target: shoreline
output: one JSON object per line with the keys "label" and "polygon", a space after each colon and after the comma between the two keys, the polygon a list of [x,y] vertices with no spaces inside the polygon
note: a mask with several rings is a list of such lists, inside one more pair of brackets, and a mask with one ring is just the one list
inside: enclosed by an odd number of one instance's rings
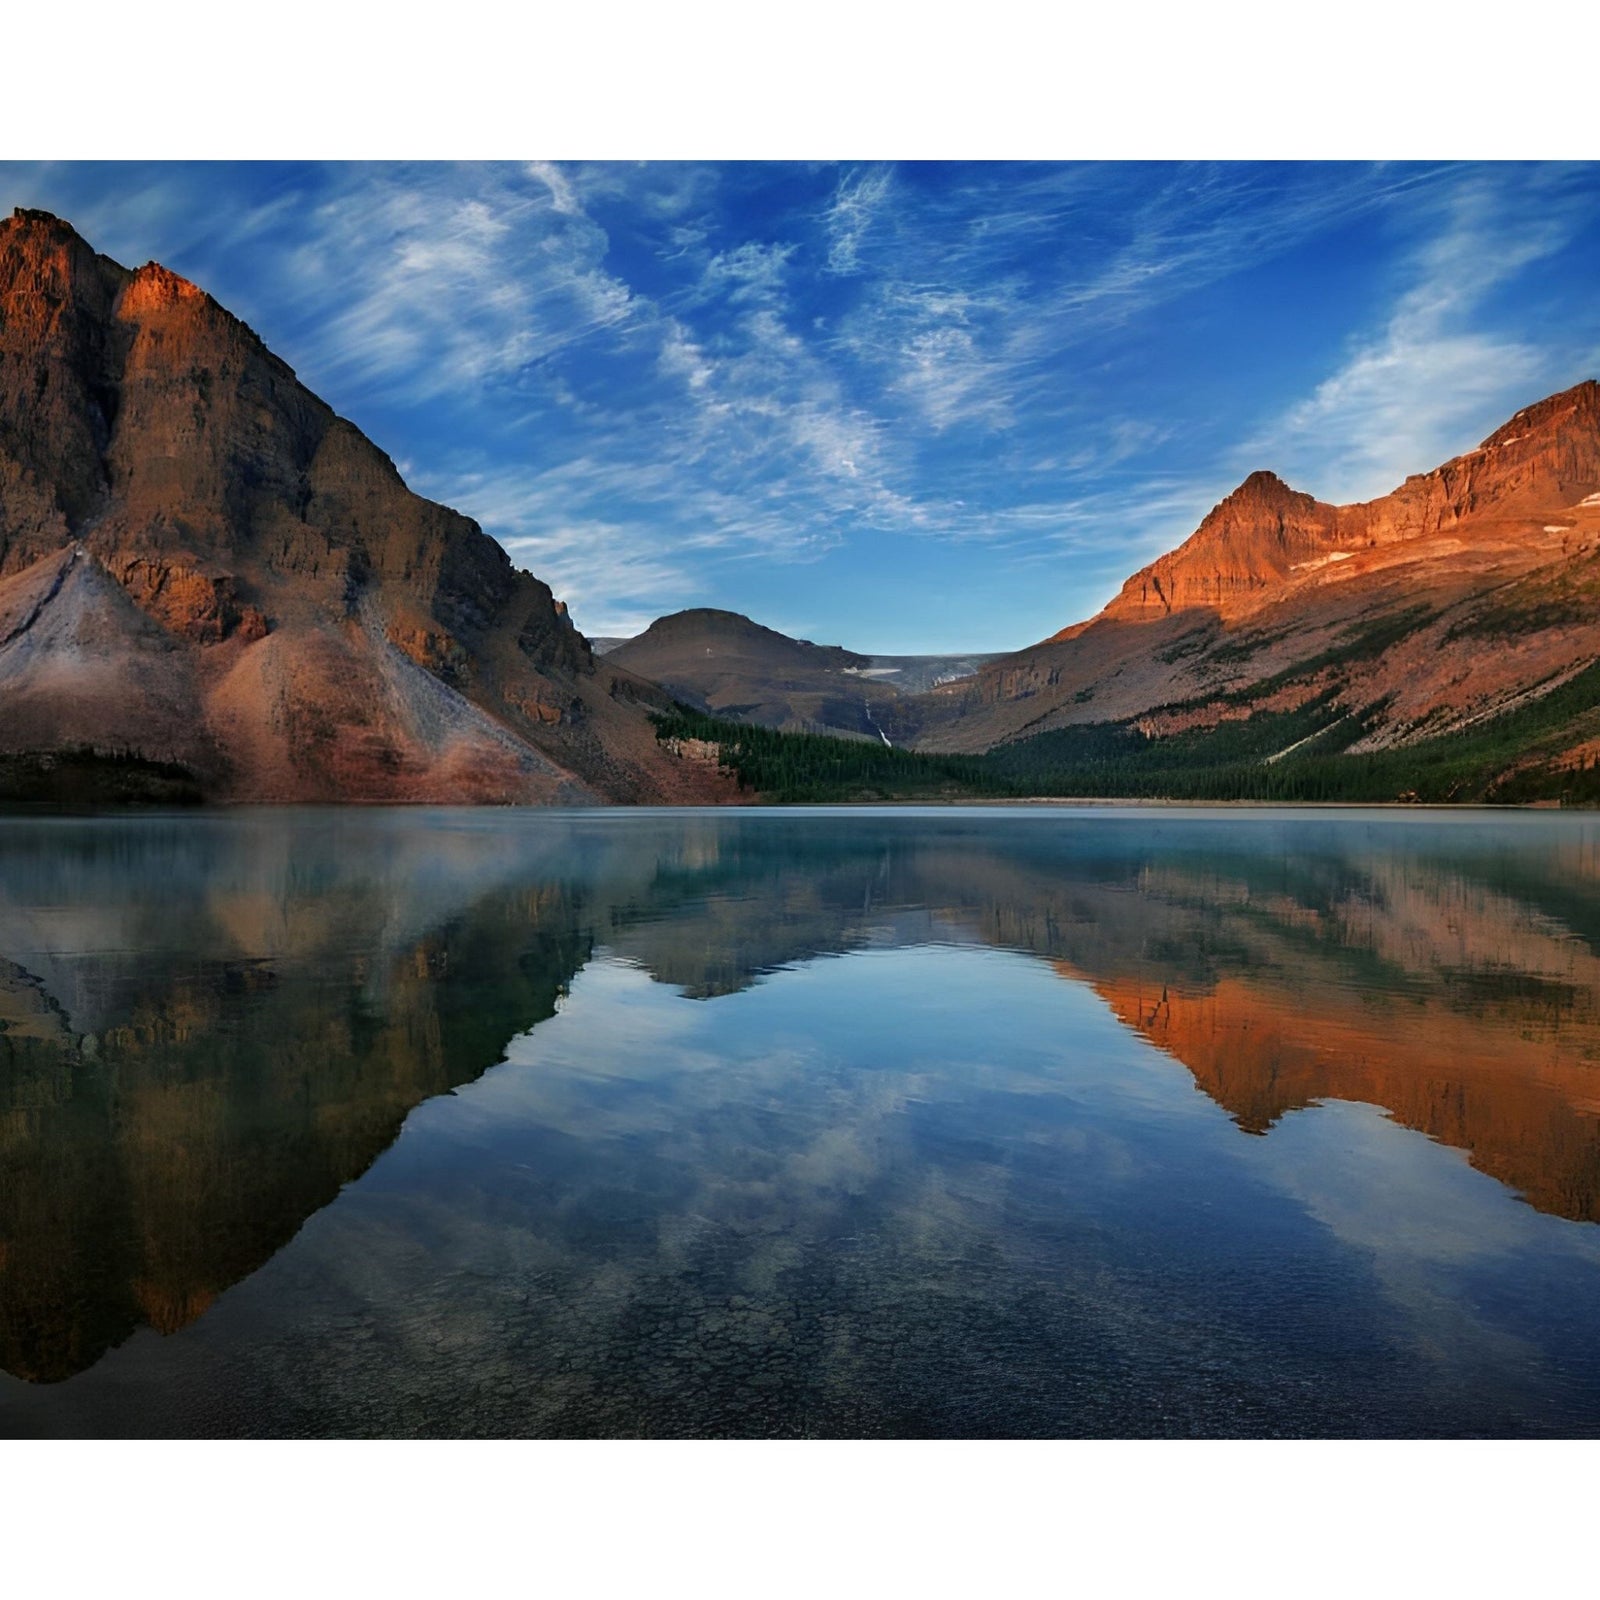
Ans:
{"label": "shoreline", "polygon": [[986,810],[1217,811],[1324,812],[1333,811],[1455,814],[1482,813],[1498,816],[1527,813],[1600,815],[1600,806],[1564,805],[1554,800],[1498,804],[1490,802],[1204,800],[1157,797],[1040,797],[769,802],[758,799],[681,805],[668,803],[564,805],[375,799],[304,801],[249,800],[184,804],[15,801],[0,799],[0,821],[25,818],[80,819],[159,816],[213,818],[252,813],[414,811],[442,810],[485,815],[512,812],[540,815],[715,813],[738,811],[776,815],[791,812],[947,810]]}

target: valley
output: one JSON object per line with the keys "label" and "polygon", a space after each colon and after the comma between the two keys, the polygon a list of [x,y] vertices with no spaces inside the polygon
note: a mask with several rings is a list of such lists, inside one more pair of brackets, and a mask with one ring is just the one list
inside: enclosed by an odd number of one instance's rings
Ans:
{"label": "valley", "polygon": [[552,592],[470,519],[408,491],[393,463],[204,291],[155,263],[125,270],[46,212],[18,210],[0,233],[0,797],[37,803],[360,801],[549,804],[685,803],[942,795],[1589,802],[1600,789],[1600,387],[1592,380],[1525,407],[1475,448],[1366,503],[1333,506],[1258,470],[1215,506],[1185,543],[1133,574],[1101,612],[1007,655],[880,656],[789,637],[734,611],[701,608],[664,615],[637,637],[590,643]]}

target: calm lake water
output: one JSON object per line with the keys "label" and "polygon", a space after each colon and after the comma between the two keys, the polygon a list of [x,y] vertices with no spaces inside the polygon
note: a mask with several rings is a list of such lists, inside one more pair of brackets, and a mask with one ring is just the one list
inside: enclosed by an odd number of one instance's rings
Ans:
{"label": "calm lake water", "polygon": [[989,809],[869,811],[299,811],[108,819],[0,818],[0,1435],[1600,1435],[1600,820],[1565,814]]}

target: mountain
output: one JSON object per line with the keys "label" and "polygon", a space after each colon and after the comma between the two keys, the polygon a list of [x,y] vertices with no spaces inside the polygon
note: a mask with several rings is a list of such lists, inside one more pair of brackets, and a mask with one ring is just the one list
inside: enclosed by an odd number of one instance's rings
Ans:
{"label": "mountain", "polygon": [[1101,613],[903,707],[899,732],[924,750],[979,751],[1050,737],[1051,760],[1068,760],[1090,735],[1126,735],[1130,746],[1157,746],[1176,737],[1198,749],[1205,736],[1227,731],[1227,746],[1274,760],[1296,740],[1352,755],[1435,747],[1441,738],[1487,735],[1515,713],[1539,738],[1510,762],[1580,769],[1600,754],[1600,698],[1584,676],[1600,656],[1600,386],[1592,380],[1522,410],[1475,449],[1371,502],[1337,507],[1296,491],[1269,472],[1256,472],[1210,512],[1187,542],[1134,574]]}
{"label": "mountain", "polygon": [[[1534,798],[1565,772],[1600,790],[1600,387],[1591,381],[1525,408],[1477,448],[1371,502],[1336,507],[1257,471],[1213,509],[1186,543],[1135,573],[1099,615],[1001,658],[877,657],[789,638],[730,611],[682,611],[598,656],[550,593],[468,519],[411,493],[378,447],[306,389],[252,331],[198,288],[153,262],[133,272],[96,253],[62,220],[21,209],[0,228],[0,798],[260,801],[702,802],[732,798],[733,784],[693,741],[659,742],[649,715],[675,698],[725,719],[951,753],[998,751],[1009,783],[1050,776],[1057,792],[1181,793],[1162,775],[1203,763],[1381,757],[1372,793],[1410,792],[1404,764],[1435,770],[1434,797]],[[1087,760],[1143,774],[1135,787],[1069,790]],[[1436,756],[1466,741],[1482,759],[1465,788]]]}
{"label": "mountain", "polygon": [[[920,694],[944,683],[967,677],[995,658],[995,652],[977,652],[917,655],[873,655],[862,657],[852,652],[843,652],[855,662],[865,661],[866,666],[852,665],[842,669],[853,678],[870,681],[904,694]],[[763,635],[806,649],[830,653],[835,647],[817,647],[766,628],[737,613],[705,610],[674,614],[679,618],[705,618],[708,632],[715,630],[717,618],[732,618]],[[696,700],[704,698],[702,664],[692,651],[681,651],[680,670],[695,681],[684,683],[685,691]],[[643,637],[590,636],[590,643],[597,655],[609,655]],[[815,657],[804,657],[813,665],[817,664]]]}
{"label": "mountain", "polygon": [[871,738],[884,737],[877,721],[901,692],[884,681],[872,658],[834,646],[822,646],[771,630],[738,613],[713,609],[693,609],[660,618],[638,637],[616,644],[604,658],[663,685],[684,703],[726,719],[747,722],[791,732],[821,732]]}
{"label": "mountain", "polygon": [[[717,718],[789,731],[859,734],[942,758],[988,753],[962,780],[971,793],[1354,799],[1600,799],[1600,388],[1593,380],[1524,408],[1479,447],[1373,501],[1344,507],[1314,499],[1266,470],[1250,474],[1182,545],[1133,574],[1099,615],[1008,656],[969,659],[965,675],[954,658],[924,658],[920,680],[904,658],[860,657],[790,639],[729,612],[683,612],[616,646],[609,658],[666,683],[680,700]],[[860,771],[854,758],[784,747],[756,766],[788,773],[786,793],[859,798],[868,789],[920,794],[957,773]],[[694,738],[744,750],[743,775],[760,788],[751,749],[708,726]]]}
{"label": "mountain", "polygon": [[20,209],[0,226],[0,695],[0,794],[281,801],[363,800],[568,802],[713,800],[725,794],[715,768],[676,757],[657,742],[647,712],[667,703],[662,691],[613,662],[598,660],[557,601],[469,519],[411,493],[387,456],[307,389],[247,326],[197,287],[153,262],[133,272],[98,254],[66,223],[44,212]]}

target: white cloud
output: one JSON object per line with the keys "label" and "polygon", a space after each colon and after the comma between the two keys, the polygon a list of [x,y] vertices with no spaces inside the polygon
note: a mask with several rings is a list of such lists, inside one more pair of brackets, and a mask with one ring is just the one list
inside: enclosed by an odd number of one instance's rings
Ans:
{"label": "white cloud", "polygon": [[1355,344],[1341,367],[1245,445],[1238,459],[1240,467],[1266,465],[1320,498],[1343,503],[1385,495],[1411,473],[1428,470],[1470,446],[1552,383],[1552,352],[1474,322],[1489,294],[1531,264],[1561,248],[1569,238],[1572,219],[1557,210],[1514,203],[1482,184],[1464,187],[1455,197],[1448,227],[1415,255],[1410,286],[1398,298],[1380,330]]}
{"label": "white cloud", "polygon": [[[556,168],[533,176],[472,168],[465,182],[457,168],[362,171],[312,213],[308,240],[295,252],[292,266],[307,300],[341,308],[321,319],[312,334],[307,378],[349,391],[380,384],[415,401],[505,379],[601,331],[627,322],[638,310],[629,287],[602,267],[608,240],[583,212],[570,185]],[[362,263],[361,277],[352,284],[349,263]]]}
{"label": "white cloud", "polygon": [[841,181],[824,219],[829,245],[827,264],[829,271],[839,275],[852,275],[863,269],[859,254],[864,242],[888,201],[892,183],[892,171],[886,167],[848,173]]}
{"label": "white cloud", "polygon": [[[515,564],[537,575],[572,611],[575,623],[586,633],[605,635],[634,633],[659,614],[688,603],[699,592],[696,578],[674,556],[672,543],[659,527],[609,518],[591,508],[582,487],[613,479],[602,463],[587,459],[550,473],[533,467],[499,467],[419,476],[414,486],[469,515],[504,546]],[[646,476],[630,486],[639,497],[666,486]]]}
{"label": "white cloud", "polygon": [[772,303],[781,297],[787,265],[797,246],[749,241],[730,251],[714,255],[706,266],[702,286],[709,294],[724,293],[730,303],[760,302]]}
{"label": "white cloud", "polygon": [[877,286],[845,322],[837,341],[839,348],[880,376],[887,397],[907,401],[936,433],[959,423],[978,424],[993,430],[1008,427],[1015,420],[1011,397],[1019,377],[1017,365],[999,351],[1008,321],[1022,311],[1012,287],[1002,282],[973,288],[892,281]]}
{"label": "white cloud", "polygon": [[587,634],[620,635],[638,632],[658,615],[703,600],[715,564],[753,559],[794,562],[814,559],[836,544],[838,535],[806,525],[780,495],[765,497],[719,490],[685,477],[670,458],[625,459],[622,442],[547,468],[479,462],[418,475],[412,487],[471,516],[506,548],[515,563],[542,579],[571,609],[576,625]]}
{"label": "white cloud", "polygon": [[571,184],[556,164],[543,161],[529,162],[526,169],[530,176],[545,184],[549,190],[553,207],[558,214],[569,216],[583,216],[583,211]]}
{"label": "white cloud", "polygon": [[574,524],[552,524],[538,534],[507,539],[506,547],[514,562],[537,575],[569,607],[575,622],[587,635],[628,636],[644,630],[656,617],[687,606],[704,593],[697,579],[675,560],[663,556],[659,531],[628,524],[593,521]]}
{"label": "white cloud", "polygon": [[[675,402],[643,386],[624,391],[614,416],[596,416],[574,389],[580,370],[569,361],[540,375],[537,394],[585,425],[576,448],[592,470],[581,482],[568,462],[541,457],[540,492],[529,499],[533,465],[501,467],[499,479],[519,486],[521,512],[508,518],[509,501],[486,509],[460,476],[436,471],[425,487],[468,507],[544,576],[591,595],[616,594],[598,575],[602,557],[615,550],[631,495],[660,510],[656,547],[679,535],[710,539],[733,560],[750,551],[801,561],[838,542],[846,525],[927,527],[929,512],[898,482],[905,468],[881,418],[849,395],[822,342],[796,332],[787,292],[798,243],[746,238],[702,259],[691,288],[668,304],[638,292],[607,266],[609,239],[586,210],[585,198],[655,196],[648,211],[675,240],[696,237],[686,209],[706,201],[705,169],[585,168],[534,163],[519,169],[381,169],[317,208],[314,237],[297,262],[309,285],[342,305],[314,331],[307,377],[347,394],[370,386],[414,402],[511,382],[590,339],[605,360],[622,354],[677,390]],[[924,403],[945,415],[967,405],[935,374],[932,349],[922,353]],[[586,570],[575,528],[613,529]],[[366,265],[356,285],[334,283],[353,259]],[[559,546],[526,542],[546,536],[570,541]]]}
{"label": "white cloud", "polygon": [[1290,411],[1273,433],[1251,445],[1252,458],[1311,459],[1302,469],[1286,465],[1297,486],[1338,503],[1376,498],[1393,490],[1410,473],[1429,469],[1457,453],[1488,416],[1501,417],[1534,397],[1547,356],[1536,348],[1484,334],[1446,335],[1429,323],[1397,319],[1378,342],[1357,351],[1348,363]]}
{"label": "white cloud", "polygon": [[702,390],[713,376],[715,369],[702,347],[695,342],[682,322],[674,318],[668,321],[658,362],[662,372],[682,379],[692,393]]}
{"label": "white cloud", "polygon": [[825,525],[847,519],[874,525],[926,525],[927,510],[894,483],[901,474],[884,420],[849,398],[824,341],[807,340],[794,330],[785,284],[793,246],[750,242],[707,261],[693,297],[696,309],[735,310],[732,320],[722,317],[714,337],[696,338],[684,316],[665,319],[658,367],[683,381],[688,406],[674,421],[684,459],[717,479],[731,496],[759,497],[780,516],[787,507],[794,526],[782,545],[791,552],[808,552],[839,537]]}

